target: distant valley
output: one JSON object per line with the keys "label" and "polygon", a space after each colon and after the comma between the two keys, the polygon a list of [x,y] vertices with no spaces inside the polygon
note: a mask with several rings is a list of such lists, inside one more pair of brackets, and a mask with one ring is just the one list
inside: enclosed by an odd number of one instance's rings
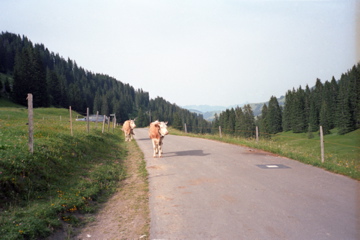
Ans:
{"label": "distant valley", "polygon": [[[246,104],[250,105],[254,114],[254,116],[258,116],[261,115],[262,108],[264,104],[268,104],[268,102],[262,102],[260,103],[245,103],[228,106],[221,106],[201,105],[191,105],[181,106],[181,107],[190,111],[194,113],[201,114],[202,114],[204,119],[211,121],[214,119],[215,114],[219,115],[222,112],[227,110],[225,109],[229,109],[238,107],[242,107]],[[285,98],[286,97],[282,96],[281,97],[276,99],[278,100],[280,106],[283,106],[285,102]]]}

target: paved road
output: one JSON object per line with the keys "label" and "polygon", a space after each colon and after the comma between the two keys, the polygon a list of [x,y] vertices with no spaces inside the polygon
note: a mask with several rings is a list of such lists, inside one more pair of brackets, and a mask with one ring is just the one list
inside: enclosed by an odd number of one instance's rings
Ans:
{"label": "paved road", "polygon": [[152,145],[147,133],[147,129],[135,129],[135,138],[139,146],[144,153],[149,175],[151,220],[150,229],[150,239],[235,239],[256,240],[277,239],[308,240],[312,239],[319,240],[326,239],[343,240],[360,240],[360,182],[285,158],[276,156],[244,147],[207,140],[169,135],[165,137],[163,149],[163,158],[152,158]]}

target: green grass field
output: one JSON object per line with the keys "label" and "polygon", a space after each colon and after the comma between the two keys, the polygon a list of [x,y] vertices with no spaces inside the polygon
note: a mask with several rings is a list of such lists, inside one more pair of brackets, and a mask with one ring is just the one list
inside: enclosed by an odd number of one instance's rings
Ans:
{"label": "green grass field", "polygon": [[331,134],[324,136],[324,149],[325,155],[323,164],[321,161],[320,136],[316,133],[314,138],[308,139],[306,134],[295,134],[291,132],[287,132],[279,134],[273,137],[273,141],[269,145],[269,149],[276,154],[277,152],[281,155],[306,163],[326,169],[330,171],[348,176],[360,180],[360,129],[355,131],[344,135],[338,135],[335,129]]}
{"label": "green grass field", "polygon": [[[69,111],[65,109],[48,108],[44,109],[34,109],[34,154],[29,153],[28,142],[27,108],[14,108],[14,104],[9,107],[0,107],[0,234],[2,239],[35,239],[44,238],[57,229],[69,225],[79,224],[79,214],[93,212],[96,208],[97,204],[107,198],[116,188],[119,181],[125,178],[126,174],[122,162],[126,154],[122,132],[119,128],[101,131],[101,123],[95,128],[95,123],[90,123],[90,133],[86,133],[86,122],[73,122],[73,137],[70,133],[70,126]],[[73,115],[75,120],[76,115],[74,111]]]}

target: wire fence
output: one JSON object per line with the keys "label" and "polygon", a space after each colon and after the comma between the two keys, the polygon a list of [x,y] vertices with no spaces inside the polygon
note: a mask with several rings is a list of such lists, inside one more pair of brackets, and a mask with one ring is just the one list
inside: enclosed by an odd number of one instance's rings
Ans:
{"label": "wire fence", "polygon": [[[29,151],[33,152],[34,137],[41,127],[47,125],[50,121],[54,121],[62,123],[69,128],[70,135],[73,135],[73,123],[80,116],[76,114],[76,119],[72,115],[71,107],[69,107],[68,116],[64,115],[52,116],[48,115],[44,116],[36,116],[32,115],[32,107],[30,103],[27,110],[28,112],[28,118],[18,116],[9,114],[0,116],[0,129],[5,128],[8,130],[15,129],[19,129],[24,132],[28,131],[29,147]],[[209,134],[221,137],[230,137],[245,138],[249,140],[254,140],[257,142],[260,140],[266,140],[273,139],[279,135],[258,131],[258,128],[251,130],[227,129],[220,126],[218,128],[201,126],[193,126],[185,124],[181,129],[185,132],[190,132],[204,134]],[[90,132],[90,129],[97,129],[101,127],[102,133],[106,132],[114,132],[117,125],[115,113],[108,116],[102,115],[103,119],[103,122],[94,121],[96,122],[84,121],[85,124],[84,131]],[[314,144],[318,144],[321,145],[323,153],[324,143],[327,146],[334,145],[355,150],[360,150],[360,145],[350,145],[324,140],[320,135],[320,141],[316,138],[305,138],[289,136],[282,134],[280,138],[285,138],[302,141],[314,141]],[[87,108],[86,116],[89,121],[89,110]],[[4,120],[11,121],[11,124],[5,122]],[[322,161],[324,161],[324,155],[322,152]],[[31,96],[27,98],[31,100]],[[174,127],[179,129],[179,126]],[[315,143],[319,141],[321,143]],[[104,120],[108,119],[108,121]]]}
{"label": "wire fence", "polygon": [[[15,117],[11,115],[2,115],[0,121],[0,128],[7,128],[5,129],[14,128],[21,128],[24,130],[28,130],[28,122],[27,118],[23,118]],[[57,116],[44,116],[38,117],[34,116],[34,126],[37,127],[50,122],[53,121],[61,122],[66,124],[69,123],[69,132],[70,130],[70,117],[63,115],[59,115]],[[240,137],[244,135],[248,135],[252,134],[253,137],[248,137],[248,139],[256,139],[256,129],[252,130],[254,131],[238,130],[233,131],[230,129],[222,128],[222,136],[229,136]],[[214,130],[211,128],[206,128],[207,131],[200,132],[205,129],[200,127],[195,126],[195,127],[187,125],[187,129],[191,129],[193,130],[190,132],[217,135],[220,136],[219,130]],[[325,143],[349,148],[360,149],[360,146],[355,146],[339,143],[331,142],[333,141],[324,140]],[[259,131],[259,139],[269,139],[273,138],[278,135]],[[313,139],[305,138],[289,136],[282,136],[283,138],[287,138],[295,140],[305,140],[316,141]],[[90,122],[92,124],[91,127],[95,129],[99,128],[102,123]],[[80,115],[72,116],[72,120],[75,122],[77,118],[78,119]],[[11,121],[11,124],[6,123],[2,123],[1,119]],[[114,122],[110,121],[111,131],[114,127],[113,126]],[[116,123],[116,127],[120,125],[120,123]],[[109,129],[105,127],[106,132]],[[184,129],[183,132],[189,132]],[[85,121],[82,123],[86,123]]]}
{"label": "wire fence", "polygon": [[[219,128],[210,127],[204,129],[207,131],[203,131],[203,133],[209,133],[207,134],[217,135],[220,137],[228,136],[233,137],[239,137],[250,136],[244,138],[251,139],[257,140],[257,127],[256,127],[252,130],[243,130],[223,128],[220,125]],[[279,134],[275,134],[264,132],[258,131],[258,139],[273,139],[278,136],[279,136]],[[300,137],[301,135],[295,137],[293,136],[281,135],[282,138],[288,138],[294,140],[298,140],[315,141],[313,142],[319,141],[318,139],[314,137],[313,138],[305,137]],[[360,149],[360,145],[350,145],[339,143],[333,142],[328,140],[324,140],[324,143],[329,144],[356,149]],[[190,129],[194,130],[191,132],[199,133],[205,128],[201,127],[188,125],[184,125],[184,127],[181,131],[188,132],[184,130],[186,129]],[[319,129],[319,138],[320,136],[320,127]]]}
{"label": "wire fence", "polygon": [[[18,109],[18,112],[13,112],[6,114],[0,114],[0,136],[6,134],[7,136],[0,144],[0,149],[5,148],[13,139],[16,146],[26,138],[28,139],[28,146],[30,153],[34,153],[34,138],[42,138],[42,130],[53,125],[57,128],[68,129],[71,136],[73,136],[73,122],[75,122],[78,117],[75,120],[70,106],[67,115],[63,115],[53,116],[48,114],[44,117],[42,113],[34,115],[32,103],[32,94],[28,94],[27,100],[28,100],[28,109]],[[77,123],[77,132],[79,128],[79,124],[84,127],[82,131],[90,132],[90,128],[95,130],[101,127],[101,133],[108,132],[114,132],[117,125],[115,113],[108,116],[96,114],[96,119],[89,120],[89,109],[87,109],[86,121],[81,121],[85,124]],[[98,116],[101,121],[98,121]],[[15,142],[19,140],[18,144]],[[7,140],[9,142],[3,142]],[[27,111],[27,114],[24,112]]]}

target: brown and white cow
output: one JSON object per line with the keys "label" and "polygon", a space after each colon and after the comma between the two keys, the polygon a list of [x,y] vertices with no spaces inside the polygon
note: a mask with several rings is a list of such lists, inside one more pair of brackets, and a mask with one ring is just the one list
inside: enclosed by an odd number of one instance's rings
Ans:
{"label": "brown and white cow", "polygon": [[131,141],[133,139],[133,135],[135,135],[133,131],[133,130],[136,126],[135,123],[135,119],[133,120],[130,119],[130,120],[125,121],[122,127],[122,131],[124,131],[125,137],[125,141]]}
{"label": "brown and white cow", "polygon": [[160,122],[157,120],[154,122],[150,123],[149,132],[149,136],[152,141],[154,151],[153,156],[155,158],[157,153],[159,157],[160,158],[162,154],[162,146],[164,137],[168,134],[167,125],[168,122]]}

